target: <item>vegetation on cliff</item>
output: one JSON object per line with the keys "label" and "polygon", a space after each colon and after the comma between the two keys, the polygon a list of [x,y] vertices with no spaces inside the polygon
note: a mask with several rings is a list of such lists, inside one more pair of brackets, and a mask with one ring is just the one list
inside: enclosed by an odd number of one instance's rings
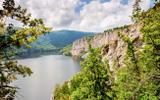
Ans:
{"label": "vegetation on cliff", "polygon": [[73,55],[71,53],[72,45],[69,45],[60,50],[60,54],[61,53],[64,55],[69,56]]}
{"label": "vegetation on cliff", "polygon": [[109,73],[109,66],[106,66],[105,62],[102,61],[102,56],[100,53],[101,50],[97,48],[98,49],[94,49],[90,46],[89,50],[89,54],[87,58],[82,62],[81,63],[81,71],[74,76],[70,81],[66,82],[65,83],[63,86],[58,86],[55,91],[54,94],[54,100],[83,100],[87,99],[94,100],[99,100],[103,99],[104,100],[109,99],[111,94],[108,93],[111,91],[111,73]]}
{"label": "vegetation on cliff", "polygon": [[[109,69],[109,65],[106,60],[102,61],[103,55],[101,55],[100,48],[94,49],[90,47],[88,56],[81,64],[81,71],[75,75],[72,79],[57,87],[54,92],[54,100],[159,100],[160,98],[160,5],[159,1],[155,1],[155,6],[146,12],[141,12],[138,5],[140,1],[138,0],[134,6],[135,10],[133,14],[133,21],[141,26],[141,36],[138,41],[142,42],[141,48],[134,46],[136,40],[129,37],[121,33],[118,34],[119,38],[127,45],[127,48],[123,66],[120,66],[113,74]],[[115,64],[115,68],[116,66],[118,64]]]}
{"label": "vegetation on cliff", "polygon": [[128,46],[128,48],[124,67],[119,70],[118,69],[117,79],[115,82],[114,90],[116,91],[117,98],[121,99],[125,99],[140,100],[138,99],[145,100],[147,99],[152,100],[159,100],[160,98],[160,73],[160,50],[160,28],[159,30],[160,24],[160,3],[157,3],[154,7],[146,12],[142,12],[141,14],[141,18],[140,18],[142,26],[141,30],[142,36],[141,40],[143,44],[141,48],[137,48],[133,46],[134,40],[129,39],[127,36],[122,36],[122,38],[126,43]]}

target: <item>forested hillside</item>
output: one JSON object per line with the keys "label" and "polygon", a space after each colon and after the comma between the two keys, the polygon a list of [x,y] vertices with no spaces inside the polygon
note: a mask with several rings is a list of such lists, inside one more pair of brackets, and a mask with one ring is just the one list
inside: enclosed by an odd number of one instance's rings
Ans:
{"label": "forested hillside", "polygon": [[64,47],[69,45],[73,43],[73,41],[74,41],[83,37],[88,36],[92,36],[93,34],[93,32],[84,32],[78,31],[66,30],[62,30],[60,31],[54,31],[41,36],[33,43],[30,44],[31,48],[22,47],[22,48],[17,50],[17,53],[19,57],[30,57],[35,55],[36,56],[42,55],[43,54],[49,52],[54,54],[55,53],[59,53],[60,49],[64,48]]}

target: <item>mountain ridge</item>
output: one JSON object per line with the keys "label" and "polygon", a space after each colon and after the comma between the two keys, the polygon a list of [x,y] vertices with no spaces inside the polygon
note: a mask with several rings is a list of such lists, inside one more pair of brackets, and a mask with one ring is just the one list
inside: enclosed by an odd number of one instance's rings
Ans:
{"label": "mountain ridge", "polygon": [[48,33],[44,35],[42,35],[34,42],[30,44],[31,48],[28,48],[24,47],[19,49],[18,51],[18,55],[21,56],[35,55],[33,54],[38,53],[38,55],[40,55],[44,52],[52,52],[52,53],[54,52],[59,53],[60,49],[61,49],[73,43],[73,41],[74,41],[83,37],[87,36],[91,36],[95,33],[91,32],[84,32],[72,30],[60,30],[56,31],[53,31]]}

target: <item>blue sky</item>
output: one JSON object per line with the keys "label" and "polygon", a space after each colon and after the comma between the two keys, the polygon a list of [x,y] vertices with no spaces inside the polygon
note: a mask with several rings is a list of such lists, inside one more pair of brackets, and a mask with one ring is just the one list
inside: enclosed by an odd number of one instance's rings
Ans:
{"label": "blue sky", "polygon": [[[45,22],[45,24],[51,27],[53,27],[53,30],[69,29],[73,30],[88,31],[101,32],[107,29],[120,26],[127,24],[132,24],[131,19],[130,17],[132,13],[132,5],[134,4],[134,0],[16,0],[17,4],[21,4],[23,7],[27,8],[30,13],[31,13],[33,17],[38,18],[43,18]],[[143,10],[148,10],[146,9],[150,8],[151,4],[150,0],[142,0],[141,6]]]}
{"label": "blue sky", "polygon": [[[81,0],[82,2],[86,2],[87,4],[91,2],[92,1],[94,0]],[[110,2],[112,0],[100,0],[101,3]],[[126,4],[128,3],[128,0],[121,0],[121,3]]]}
{"label": "blue sky", "polygon": [[[83,7],[93,1],[94,0],[81,0],[80,1],[84,3],[82,4],[78,4],[75,9],[75,10],[78,14],[83,8]],[[101,3],[110,2],[112,0],[100,0]],[[126,0],[121,0],[124,1],[128,1]],[[125,3],[127,2],[122,2]]]}
{"label": "blue sky", "polygon": [[[80,1],[84,3],[82,4],[78,4],[75,9],[75,10],[78,14],[83,8],[83,7],[93,1],[94,0],[81,0]],[[128,0],[121,0],[120,3],[124,5],[127,5],[128,4]],[[112,0],[98,0],[102,3],[110,2]]]}

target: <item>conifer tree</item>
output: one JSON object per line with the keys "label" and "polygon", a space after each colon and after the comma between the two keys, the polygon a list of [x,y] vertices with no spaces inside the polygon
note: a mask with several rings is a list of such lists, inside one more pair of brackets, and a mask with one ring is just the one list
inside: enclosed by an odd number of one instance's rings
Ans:
{"label": "conifer tree", "polygon": [[137,23],[139,21],[139,17],[141,13],[141,9],[140,4],[141,0],[135,0],[135,2],[133,6],[132,17],[131,17],[133,22]]}
{"label": "conifer tree", "polygon": [[[18,75],[25,77],[26,76],[31,75],[32,71],[28,67],[21,65],[18,64],[16,60],[13,60],[13,59],[15,55],[15,48],[19,48],[23,46],[29,46],[29,42],[30,43],[37,39],[39,35],[46,33],[50,31],[50,28],[45,27],[45,26],[43,23],[42,19],[31,19],[31,14],[27,13],[27,10],[22,8],[21,7],[20,5],[18,6],[17,7],[14,1],[15,0],[4,0],[3,5],[2,3],[3,9],[0,10],[0,100],[12,100],[15,98],[18,87],[14,87],[10,85],[14,80],[16,80]],[[22,23],[24,26],[20,28],[16,28],[13,23],[10,23],[8,24],[5,22],[6,18],[10,18],[14,20],[16,20]]]}
{"label": "conifer tree", "polygon": [[141,100],[151,100],[151,99],[155,100],[159,100],[160,98],[159,90],[160,90],[160,63],[160,28],[159,30],[160,24],[160,3],[156,3],[156,5],[152,8],[146,12],[141,12],[141,16],[136,16],[142,21],[139,21],[139,22],[141,26],[141,32],[142,38],[139,40],[143,43],[141,48],[135,48],[133,44],[134,44],[134,40],[132,40],[126,36],[124,36],[120,34],[120,36],[127,44],[128,45],[126,57],[124,67],[119,70],[117,76],[115,91],[117,91],[116,95],[118,99],[122,99]]}
{"label": "conifer tree", "polygon": [[67,82],[61,86],[57,87],[54,93],[54,100],[70,100],[68,99],[75,100],[111,100],[112,95],[111,88],[111,82],[112,78],[111,74],[109,70],[109,65],[104,63],[102,60],[102,56],[100,52],[101,51],[100,48],[94,49],[90,46],[89,47],[89,54],[87,58],[83,61],[81,63],[81,72],[80,72],[73,77],[69,82]]}

